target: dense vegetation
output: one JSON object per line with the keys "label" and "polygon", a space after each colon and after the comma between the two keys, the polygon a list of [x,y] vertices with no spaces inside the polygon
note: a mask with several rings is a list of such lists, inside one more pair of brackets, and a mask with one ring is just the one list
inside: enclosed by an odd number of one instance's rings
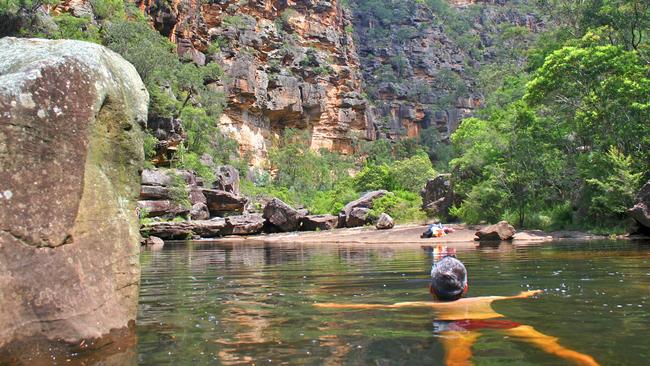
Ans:
{"label": "dense vegetation", "polygon": [[[650,176],[650,5],[645,0],[590,0],[577,2],[565,0],[512,1],[508,5],[545,15],[546,31],[533,35],[523,27],[503,25],[497,32],[496,47],[484,48],[474,32],[468,32],[482,4],[459,11],[440,0],[416,0],[438,15],[434,21],[445,27],[450,37],[479,64],[467,65],[476,87],[485,97],[485,106],[475,118],[466,119],[451,138],[451,146],[441,142],[433,129],[425,130],[417,140],[357,142],[355,156],[344,156],[324,151],[311,151],[306,133],[289,129],[272,146],[267,167],[249,172],[245,159],[237,155],[237,144],[221,134],[216,124],[225,100],[209,86],[223,76],[220,67],[212,61],[201,67],[178,57],[171,42],[151,28],[137,7],[119,0],[91,0],[93,15],[78,18],[69,14],[43,15],[42,6],[57,4],[56,0],[6,0],[0,3],[0,34],[79,39],[103,44],[121,54],[137,68],[151,95],[150,118],[181,119],[187,137],[170,159],[171,166],[194,170],[209,181],[215,177],[211,168],[205,164],[206,156],[217,164],[231,163],[241,168],[244,193],[254,196],[276,196],[292,204],[309,208],[313,213],[335,213],[345,204],[366,190],[385,189],[393,192],[377,202],[374,212],[386,211],[402,222],[425,219],[417,192],[436,171],[450,171],[462,203],[451,211],[460,220],[470,223],[506,219],[523,227],[550,228],[622,228],[634,193]],[[387,27],[413,15],[413,1],[357,0],[349,4],[381,21],[373,30],[375,39],[388,38]],[[466,91],[467,81],[452,71],[441,73],[440,84],[450,91],[450,100]],[[386,61],[376,80],[399,82],[402,61],[397,57]],[[156,139],[150,134],[145,145],[149,158],[156,156]],[[406,38],[419,29],[398,29],[397,37]]]}
{"label": "dense vegetation", "polygon": [[454,213],[466,222],[490,221],[505,218],[524,226],[550,228],[610,228],[624,225],[626,208],[630,208],[635,191],[650,177],[650,61],[647,37],[650,29],[650,5],[642,1],[593,1],[577,2],[556,0],[542,2],[556,24],[527,52],[530,56],[519,73],[503,78],[501,85],[488,95],[488,104],[479,117],[466,120],[451,138],[457,154],[450,167],[454,175],[457,189],[466,198]]}

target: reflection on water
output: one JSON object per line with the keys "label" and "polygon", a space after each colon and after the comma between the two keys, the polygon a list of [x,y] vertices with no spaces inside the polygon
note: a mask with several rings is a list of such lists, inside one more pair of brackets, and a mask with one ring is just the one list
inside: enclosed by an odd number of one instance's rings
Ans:
{"label": "reflection on water", "polygon": [[[430,300],[427,289],[431,261],[429,249],[417,247],[374,247],[275,245],[271,246],[216,242],[171,244],[158,251],[144,250],[141,257],[142,276],[136,341],[126,345],[116,343],[118,351],[109,353],[103,351],[57,359],[56,364],[192,365],[285,364],[355,365],[359,364],[398,365],[441,364],[445,357],[444,343],[449,340],[437,327],[435,312],[425,308],[379,309],[322,309],[312,305],[321,302],[391,304],[397,302]],[[545,293],[538,298],[494,302],[494,309],[507,317],[502,319],[529,325],[543,333],[557,338],[566,347],[592,356],[602,365],[644,365],[650,357],[650,343],[646,340],[650,327],[650,243],[601,241],[581,243],[574,242],[521,246],[509,244],[476,247],[465,246],[457,252],[469,270],[470,290],[468,296],[513,295],[527,289],[544,289]],[[564,361],[525,343],[516,341],[498,329],[483,329],[472,348],[474,364],[561,365]]]}
{"label": "reflection on water", "polygon": [[[252,364],[280,363],[301,364],[440,364],[444,358],[443,342],[434,325],[435,315],[430,309],[414,308],[385,310],[377,309],[332,310],[313,307],[315,302],[364,303],[383,303],[430,300],[426,290],[431,258],[426,248],[353,247],[343,246],[251,246],[246,244],[190,243],[165,246],[164,251],[144,251],[138,329],[138,360],[141,365]],[[638,242],[599,242],[520,246],[510,244],[461,249],[458,254],[469,270],[470,296],[512,295],[526,289],[543,289],[547,292],[539,298],[494,303],[495,309],[510,320],[530,325],[544,333],[559,338],[562,344],[577,351],[591,355],[602,364],[642,364],[650,355],[650,345],[645,338],[650,326],[646,303],[650,296],[650,248]],[[474,364],[507,364],[556,365],[565,362],[528,345],[510,340],[497,330],[483,330],[472,348]]]}

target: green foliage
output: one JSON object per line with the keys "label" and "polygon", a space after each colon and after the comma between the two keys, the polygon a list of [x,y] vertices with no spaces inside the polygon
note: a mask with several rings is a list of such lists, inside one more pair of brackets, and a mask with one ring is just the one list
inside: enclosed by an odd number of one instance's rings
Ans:
{"label": "green foliage", "polygon": [[125,5],[123,0],[91,0],[90,3],[94,14],[97,18],[102,19],[121,19],[125,17]]}
{"label": "green foliage", "polygon": [[398,191],[391,192],[373,201],[373,207],[370,212],[371,217],[378,217],[383,213],[388,213],[397,223],[411,223],[415,222],[422,223],[426,218],[426,214],[421,210],[422,202],[421,197],[417,194],[409,191],[397,190]]}
{"label": "green foliage", "polygon": [[176,153],[172,161],[172,166],[175,168],[193,171],[207,182],[213,182],[216,178],[211,168],[202,163],[200,157],[197,153],[190,151],[182,144],[180,144]]}
{"label": "green foliage", "polygon": [[590,193],[590,211],[594,217],[603,218],[607,218],[613,215],[624,217],[628,209],[633,206],[634,197],[641,184],[642,173],[634,171],[633,162],[631,156],[626,156],[613,146],[607,153],[600,156],[594,153],[589,160],[591,168],[585,173],[596,177],[586,179]]}
{"label": "green foliage", "polygon": [[171,201],[179,205],[184,208],[188,209],[192,206],[189,200],[189,188],[183,177],[181,175],[171,172],[169,174],[171,182],[170,183],[169,189]]}
{"label": "green foliage", "polygon": [[396,161],[392,167],[391,165],[390,173],[397,189],[399,189],[417,193],[424,187],[428,179],[433,178],[436,174],[426,153],[420,153],[416,155],[400,161]]}
{"label": "green foliage", "polygon": [[355,189],[360,192],[370,191],[384,189],[390,190],[395,187],[395,183],[389,167],[388,165],[374,165],[370,164],[363,167],[363,169],[354,177],[353,181]]}
{"label": "green foliage", "polygon": [[307,206],[310,211],[315,214],[338,214],[343,207],[348,203],[358,198],[359,194],[352,186],[352,181],[348,178],[344,178],[335,184],[331,190],[315,192],[313,198],[308,202]]}
{"label": "green foliage", "polygon": [[87,41],[97,43],[101,42],[99,35],[99,29],[91,23],[91,18],[78,18],[68,14],[62,14],[53,18],[58,27],[58,31],[53,36],[54,38],[63,39],[73,39]]}

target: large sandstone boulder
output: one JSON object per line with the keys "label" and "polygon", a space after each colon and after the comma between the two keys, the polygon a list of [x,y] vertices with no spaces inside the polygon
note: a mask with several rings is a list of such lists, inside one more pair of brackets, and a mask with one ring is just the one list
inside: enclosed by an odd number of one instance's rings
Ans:
{"label": "large sandstone boulder", "polygon": [[422,208],[428,213],[439,217],[445,219],[449,218],[449,210],[455,202],[456,198],[450,181],[451,175],[449,174],[441,174],[432,179],[428,180],[424,188],[420,192],[423,203]]}
{"label": "large sandstone boulder", "polygon": [[477,240],[484,241],[495,241],[508,240],[512,239],[516,231],[513,226],[506,221],[502,221],[496,224],[491,225],[477,231],[475,234],[477,236]]}
{"label": "large sandstone boulder", "polygon": [[628,214],[637,222],[639,227],[637,231],[643,233],[650,233],[650,180],[640,189],[635,198],[635,204],[632,208],[628,210]]}
{"label": "large sandstone boulder", "polygon": [[96,44],[76,41],[4,38],[0,40],[0,196],[0,348],[18,344],[23,340],[36,338],[74,342],[107,334],[109,330],[123,328],[136,317],[139,276],[139,236],[136,203],[140,190],[138,172],[143,164],[142,129],[147,117],[148,94],[134,67],[114,52]]}
{"label": "large sandstone boulder", "polygon": [[224,231],[225,235],[251,235],[260,234],[263,229],[265,220],[262,215],[256,214],[250,214],[246,215],[230,216],[226,218],[226,227]]}
{"label": "large sandstone boulder", "polygon": [[273,228],[283,232],[297,231],[300,227],[301,221],[304,217],[299,212],[282,201],[276,198],[275,198],[268,202],[263,211],[263,216],[271,226]]}

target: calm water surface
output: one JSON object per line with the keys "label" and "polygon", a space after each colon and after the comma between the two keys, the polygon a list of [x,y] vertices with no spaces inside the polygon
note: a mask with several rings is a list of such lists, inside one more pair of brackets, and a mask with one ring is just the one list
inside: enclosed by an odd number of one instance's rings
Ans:
{"label": "calm water surface", "polygon": [[[171,244],[160,251],[144,251],[141,257],[142,275],[135,356],[139,365],[302,364],[441,365],[445,356],[440,334],[434,326],[435,314],[431,309],[420,308],[353,310],[316,309],[312,304],[322,302],[391,304],[395,302],[430,300],[427,289],[431,258],[427,250],[417,247],[400,248],[374,247],[226,244],[215,242]],[[644,365],[650,363],[650,249],[649,243],[600,241],[596,242],[574,242],[521,246],[506,245],[461,249],[457,255],[469,268],[470,296],[513,295],[525,289],[544,289],[546,293],[536,298],[494,302],[494,308],[509,320],[529,325],[541,332],[558,338],[563,346],[592,356],[602,365]],[[473,347],[473,362],[477,365],[557,365],[570,364],[528,344],[519,342],[498,330],[481,330],[481,335]]]}

